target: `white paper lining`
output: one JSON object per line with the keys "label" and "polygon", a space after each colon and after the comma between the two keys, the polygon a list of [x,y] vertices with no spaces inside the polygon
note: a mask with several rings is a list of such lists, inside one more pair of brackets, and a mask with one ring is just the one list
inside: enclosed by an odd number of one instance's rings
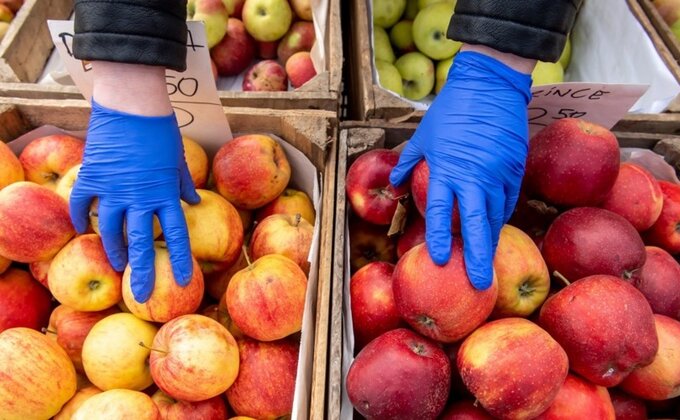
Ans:
{"label": "white paper lining", "polygon": [[[633,113],[658,113],[663,111],[680,92],[680,85],[666,66],[644,29],[633,14],[624,0],[585,0],[577,18],[572,33],[572,60],[565,74],[565,82],[645,84],[651,85],[650,89],[629,110]],[[421,101],[412,101],[402,98],[407,101],[417,110],[426,110],[434,98],[433,94]],[[372,19],[371,0],[366,0],[369,12],[369,33],[372,41]],[[372,67],[374,81],[378,79],[376,68]]]}
{"label": "white paper lining", "polygon": [[[302,327],[292,415],[291,419],[309,419],[309,410],[313,365],[316,302],[318,283],[318,263],[320,243],[320,221],[316,221],[314,227],[312,243],[308,259],[311,263],[307,285]],[[321,185],[323,185],[323,178],[306,156],[300,151],[277,136],[269,134],[281,144],[289,161],[292,171],[290,185],[295,188],[303,191],[311,196],[317,216],[322,214]],[[35,129],[6,144],[18,156],[26,145],[37,138],[53,134],[64,133],[85,139],[86,131],[65,131],[53,126],[46,125]],[[206,144],[198,139],[194,139],[207,149],[212,149],[215,145]]]}

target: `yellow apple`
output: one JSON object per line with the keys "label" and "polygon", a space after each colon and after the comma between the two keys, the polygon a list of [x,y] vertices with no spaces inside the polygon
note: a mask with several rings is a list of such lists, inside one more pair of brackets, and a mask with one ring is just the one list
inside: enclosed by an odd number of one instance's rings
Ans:
{"label": "yellow apple", "polygon": [[257,211],[255,220],[259,222],[268,216],[275,214],[287,214],[294,215],[298,213],[313,226],[315,223],[315,211],[312,201],[306,193],[302,191],[290,188],[286,188],[283,193],[276,198],[274,200]]}
{"label": "yellow apple", "polygon": [[109,316],[96,323],[87,336],[83,344],[82,355],[83,366],[88,378],[94,385],[103,390],[109,390],[119,388],[134,390],[143,390],[153,383],[149,368],[148,361],[151,346],[158,329],[152,323],[142,320],[131,314],[125,313],[118,313]]}
{"label": "yellow apple", "polygon": [[22,166],[18,158],[4,142],[0,141],[0,189],[12,183],[22,181],[24,180],[24,174]]}
{"label": "yellow apple", "polygon": [[195,141],[187,137],[182,138],[184,147],[185,157],[192,180],[196,189],[200,189],[205,188],[208,176],[209,166],[208,156],[202,146]]}
{"label": "yellow apple", "polygon": [[59,302],[79,311],[100,311],[114,306],[121,298],[121,275],[111,266],[107,257],[100,236],[93,234],[86,234],[77,237],[70,241],[55,257],[50,265],[48,274],[50,291]]}
{"label": "yellow apple", "polygon": [[298,214],[294,215],[282,214],[275,214],[267,217],[256,226],[251,239],[250,248],[252,258],[256,259],[269,254],[278,254],[288,257],[297,264],[308,275],[310,267],[308,259],[313,237],[313,226]]}
{"label": "yellow apple", "polygon": [[82,164],[77,164],[71,168],[57,181],[56,185],[55,192],[62,197],[68,202],[70,201],[70,196],[75,182],[76,182],[78,173]]}
{"label": "yellow apple", "polygon": [[92,396],[103,392],[98,388],[94,386],[88,386],[78,390],[74,396],[64,405],[57,415],[54,416],[53,420],[70,420],[74,414],[83,403]]}
{"label": "yellow apple", "polygon": [[136,419],[151,420],[161,420],[159,411],[152,399],[148,395],[141,392],[125,389],[111,389],[92,396],[85,401],[72,416],[71,420],[90,420],[95,419],[118,420]]}

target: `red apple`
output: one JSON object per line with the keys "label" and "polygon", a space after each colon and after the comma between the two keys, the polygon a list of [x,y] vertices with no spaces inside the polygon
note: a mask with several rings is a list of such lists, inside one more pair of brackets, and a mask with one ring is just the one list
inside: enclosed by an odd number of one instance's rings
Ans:
{"label": "red apple", "polygon": [[75,367],[78,372],[84,373],[81,354],[84,341],[91,329],[97,322],[114,313],[120,312],[116,306],[102,311],[94,312],[89,312],[77,311],[64,305],[61,305],[53,311],[54,318],[53,323],[53,328],[57,335],[57,343],[64,348]]}
{"label": "red apple", "polygon": [[16,182],[0,190],[0,255],[14,261],[26,263],[49,260],[68,242],[75,233],[69,214],[68,204],[59,195],[47,188],[31,182]]}
{"label": "red apple", "polygon": [[[11,260],[0,255],[0,274],[4,273],[7,269],[11,266],[12,262]],[[30,268],[30,263],[29,265],[29,270]],[[39,280],[42,284],[43,282]]]}
{"label": "red apple", "polygon": [[550,274],[538,248],[530,237],[519,229],[506,224],[501,231],[494,261],[494,268],[498,282],[498,296],[492,316],[496,318],[517,316],[522,317],[528,317],[544,302],[550,289]]}
{"label": "red apple", "polygon": [[413,213],[411,218],[408,220],[407,225],[402,235],[400,235],[397,244],[397,257],[400,258],[409,250],[417,245],[425,242],[426,227],[424,218]]}
{"label": "red apple", "polygon": [[289,214],[294,215],[298,213],[313,226],[315,223],[315,211],[313,203],[307,194],[303,191],[296,190],[291,188],[286,188],[277,198],[263,207],[258,209],[255,220],[259,222],[268,216],[275,214]]}
{"label": "red apple", "polygon": [[680,320],[680,265],[672,256],[662,249],[656,247],[646,246],[646,261],[638,277],[633,281],[633,285],[645,296],[651,307],[654,313],[668,316]]}
{"label": "red apple", "polygon": [[622,389],[632,395],[649,400],[665,400],[680,396],[680,321],[657,313],[654,317],[659,343],[658,351],[651,364],[634,369],[621,383]]}
{"label": "red apple", "polygon": [[304,273],[295,262],[284,256],[276,254],[270,254],[262,257],[252,263],[245,269],[235,274],[229,283],[225,296],[228,311],[234,322],[247,336],[262,341],[272,341],[286,337],[301,330],[306,295],[307,279]]}
{"label": "red apple", "polygon": [[638,367],[651,363],[659,345],[654,324],[654,317],[650,307],[642,294],[630,284],[616,277],[605,275],[594,275],[576,281],[549,298],[540,309],[539,324],[545,329],[560,343],[567,353],[572,370],[595,384],[608,387],[617,385],[631,372]]}
{"label": "red apple", "polygon": [[0,275],[0,332],[15,327],[31,328],[39,331],[43,327],[47,326],[51,309],[52,302],[50,293],[36,281],[32,277],[28,272],[17,268],[10,268],[4,273]]}
{"label": "red apple", "polygon": [[663,205],[661,213],[659,217],[649,230],[644,234],[645,243],[661,247],[673,255],[680,253],[680,231],[678,227],[680,224],[680,185],[664,181],[658,181],[663,194]]}
{"label": "red apple", "polygon": [[192,255],[193,266],[192,277],[186,286],[182,287],[176,283],[171,264],[169,252],[164,243],[157,241],[154,245],[155,258],[154,263],[155,273],[154,288],[147,302],[139,303],[134,297],[131,286],[131,266],[127,266],[123,274],[122,283],[122,296],[125,304],[132,314],[143,320],[155,322],[167,322],[181,315],[193,313],[199,308],[204,294],[204,287],[203,276],[196,260]]}
{"label": "red apple", "polygon": [[452,243],[450,260],[445,266],[438,266],[431,260],[425,244],[418,245],[406,253],[397,263],[393,276],[393,288],[396,305],[402,318],[419,333],[441,342],[455,342],[466,336],[484,322],[493,310],[499,292],[495,275],[491,287],[483,291],[476,290],[470,282],[465,269],[461,240],[457,237]]}
{"label": "red apple", "polygon": [[245,0],[222,0],[226,7],[230,17],[241,19],[241,14]]}
{"label": "red apple", "polygon": [[48,276],[49,268],[51,264],[52,259],[45,261],[33,262],[28,265],[29,270],[32,276],[45,287],[49,289]]}
{"label": "red apple", "polygon": [[213,174],[218,192],[236,207],[250,210],[261,207],[272,201],[284,191],[290,179],[291,171],[290,165],[282,147],[271,136],[254,134],[239,136],[225,143],[218,151],[213,160]]}
{"label": "red apple", "polygon": [[279,42],[277,50],[278,59],[280,63],[285,64],[287,61],[294,53],[302,51],[310,51],[315,41],[315,32],[313,22],[299,21],[292,24],[288,32]]}
{"label": "red apple", "polygon": [[258,62],[249,68],[244,77],[242,85],[243,91],[265,91],[269,92],[276,91],[286,91],[288,87],[288,83],[285,69],[279,63],[274,60],[269,59]]}
{"label": "red apple", "polygon": [[[427,204],[427,193],[429,186],[429,182],[430,174],[429,167],[426,161],[422,160],[414,168],[411,179],[411,190],[414,203],[419,212],[422,217],[425,217]],[[460,217],[457,204],[457,200],[454,200],[454,205],[451,222],[451,230],[454,234],[460,232]]]}
{"label": "red apple", "polygon": [[222,394],[234,383],[239,370],[239,361],[238,346],[232,335],[220,324],[214,320],[198,314],[191,314],[175,318],[161,326],[153,341],[149,362],[151,374],[155,383],[163,392],[176,399],[192,402],[204,401]]}
{"label": "red apple", "polygon": [[227,418],[227,410],[223,399],[219,396],[202,401],[196,402],[190,402],[177,400],[158,390],[153,394],[152,399],[158,408],[161,419],[176,420],[223,420]]}
{"label": "red apple", "polygon": [[604,127],[578,119],[567,118],[556,121],[543,129],[530,140],[526,167],[525,180],[531,195],[535,194],[553,204],[575,207],[597,205],[603,201],[615,183],[619,169],[620,161],[618,144],[615,136]]}
{"label": "red apple", "polygon": [[477,405],[479,403],[469,400],[462,400],[454,403],[448,406],[444,413],[439,418],[439,420],[493,420],[494,418],[489,415],[485,410]]}
{"label": "red apple", "polygon": [[389,183],[389,175],[398,162],[399,158],[399,152],[385,149],[375,149],[361,155],[353,162],[348,171],[346,179],[346,191],[353,210],[361,218],[369,222],[380,225],[390,225],[399,200],[407,194],[409,187],[408,183],[396,188]]}
{"label": "red apple", "polygon": [[614,388],[609,390],[611,399],[615,412],[615,416],[617,420],[647,420],[647,410],[644,402],[641,400],[624,393]]}
{"label": "red apple", "polygon": [[370,262],[381,261],[396,263],[397,258],[395,241],[387,235],[387,227],[375,225],[355,217],[349,219],[349,227],[350,265],[352,273]]}
{"label": "red apple", "polygon": [[279,41],[272,41],[268,42],[256,41],[257,49],[259,58],[267,60],[274,59],[277,57],[277,49]]}
{"label": "red apple", "polygon": [[286,74],[287,72],[291,85],[295,88],[299,88],[314,77],[317,73],[309,52],[305,51],[295,52],[286,62],[285,65]]}
{"label": "red apple", "polygon": [[23,4],[25,0],[0,0],[0,4],[5,4],[3,5],[7,6],[15,15],[17,12]]}
{"label": "red apple", "polygon": [[291,259],[302,269],[305,274],[309,274],[310,264],[308,260],[313,238],[313,226],[298,214],[294,215],[282,214],[277,214],[268,217],[261,221],[255,228],[252,234],[250,245],[252,259],[258,259],[264,255],[277,254],[285,256]]}
{"label": "red apple", "polygon": [[505,318],[487,323],[472,333],[462,344],[458,354],[457,364],[463,381],[485,409],[493,416],[511,419],[533,418],[547,409],[556,397],[567,376],[569,365],[569,361],[564,350],[548,333],[533,323],[522,318]]}
{"label": "red apple", "polygon": [[435,419],[443,410],[449,393],[450,381],[450,363],[446,355],[437,344],[407,329],[397,329],[385,333],[369,343],[357,356],[349,369],[346,381],[347,393],[351,403],[358,412],[366,418],[385,419]]}
{"label": "red apple", "polygon": [[372,340],[385,332],[398,328],[403,324],[395,305],[392,287],[392,276],[394,269],[394,265],[384,262],[373,262],[363,267],[352,276],[350,282],[350,294],[352,321],[355,340],[355,349],[361,349]]}
{"label": "red apple", "polygon": [[548,409],[536,418],[538,420],[558,420],[581,419],[606,420],[615,420],[615,411],[607,389],[601,386],[595,385],[577,376],[569,374],[559,391],[555,399]]}
{"label": "red apple", "polygon": [[291,414],[293,405],[298,360],[299,344],[294,340],[288,339],[271,342],[260,342],[246,338],[238,342],[240,363],[238,375],[235,382],[226,392],[229,404],[238,415],[256,418],[265,418],[272,419]]}
{"label": "red apple", "polygon": [[43,184],[49,188],[54,189],[58,180],[72,167],[82,162],[85,143],[80,139],[64,134],[59,134],[42,137],[34,140],[26,146],[19,156],[24,172],[26,180],[39,184]]}
{"label": "red apple", "polygon": [[10,184],[17,182],[24,181],[24,174],[22,166],[18,158],[4,142],[0,141],[0,189],[1,189]]}
{"label": "red apple", "polygon": [[227,33],[217,45],[210,49],[210,55],[216,66],[220,76],[234,76],[239,74],[249,66],[255,57],[255,51],[256,47],[255,42],[251,36],[246,31],[242,21],[234,18],[228,18]]}
{"label": "red apple", "polygon": [[648,229],[655,223],[661,213],[663,205],[663,196],[659,184],[652,174],[642,167],[633,163],[622,163],[619,172],[617,179],[613,187],[602,203],[601,207],[618,214],[626,219],[640,232]]}
{"label": "red apple", "polygon": [[624,218],[608,210],[584,207],[572,209],[560,215],[553,223],[546,234],[543,244],[543,256],[551,272],[558,271],[569,280],[574,281],[590,275],[603,274],[629,279],[639,276],[639,271],[646,259],[644,244],[635,228]]}

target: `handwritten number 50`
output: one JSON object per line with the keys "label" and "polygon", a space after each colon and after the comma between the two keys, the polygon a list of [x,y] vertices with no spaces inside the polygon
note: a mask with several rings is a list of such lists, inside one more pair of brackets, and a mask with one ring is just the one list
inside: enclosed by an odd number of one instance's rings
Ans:
{"label": "handwritten number 50", "polygon": [[168,88],[168,94],[173,95],[179,92],[181,94],[187,97],[191,97],[195,96],[198,90],[199,84],[197,79],[192,77],[184,77],[175,82],[170,79],[175,79],[174,76],[166,76],[166,84]]}

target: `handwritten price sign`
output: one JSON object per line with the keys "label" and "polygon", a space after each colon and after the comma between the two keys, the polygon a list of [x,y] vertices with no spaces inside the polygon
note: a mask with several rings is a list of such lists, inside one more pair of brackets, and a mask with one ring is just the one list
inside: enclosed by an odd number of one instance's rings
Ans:
{"label": "handwritten price sign", "polygon": [[582,118],[609,128],[613,127],[628,111],[645,92],[649,85],[574,83],[563,83],[559,84],[540,86],[532,88],[532,100],[528,106],[530,137],[554,121],[563,118]]}
{"label": "handwritten price sign", "polygon": [[[204,28],[202,22],[188,22],[187,68],[184,72],[166,71],[166,85],[182,134],[197,140],[208,149],[209,153],[215,152],[219,146],[232,137],[228,123],[220,102],[212,72]],[[55,45],[66,68],[84,97],[89,101],[92,94],[92,79],[90,63],[76,59],[73,55],[72,45],[73,37],[73,21],[47,21]]]}

